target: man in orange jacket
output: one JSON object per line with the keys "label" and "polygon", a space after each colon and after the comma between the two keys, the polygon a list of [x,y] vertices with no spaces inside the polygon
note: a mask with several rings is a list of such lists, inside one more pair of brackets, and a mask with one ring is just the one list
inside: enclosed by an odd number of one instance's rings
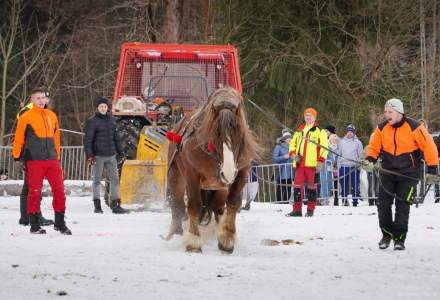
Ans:
{"label": "man in orange jacket", "polygon": [[[377,126],[370,141],[364,166],[367,171],[373,170],[375,161],[380,157],[382,168],[402,175],[403,176],[381,172],[379,183],[378,208],[379,225],[383,235],[379,243],[379,249],[387,249],[392,239],[394,241],[394,250],[405,250],[404,243],[407,235],[410,207],[415,196],[419,173],[422,151],[428,168],[428,174],[437,174],[438,158],[437,150],[432,137],[420,123],[410,118],[406,117],[402,101],[394,98],[387,101],[385,105],[385,121]],[[391,208],[395,198],[395,216],[393,221]]]}
{"label": "man in orange jacket", "polygon": [[54,229],[64,234],[71,235],[71,231],[67,227],[64,220],[65,206],[65,198],[63,179],[61,166],[59,161],[60,157],[60,134],[58,120],[55,113],[45,108],[47,100],[45,90],[38,88],[31,91],[31,100],[33,107],[21,115],[18,119],[13,148],[13,154],[14,160],[24,160],[26,169],[26,180],[29,188],[27,209],[31,226],[30,232],[36,234],[44,234],[47,232],[40,227],[40,221],[39,217],[40,211],[41,192],[44,178],[47,178],[52,190],[53,198],[53,207],[55,214],[55,220]]}

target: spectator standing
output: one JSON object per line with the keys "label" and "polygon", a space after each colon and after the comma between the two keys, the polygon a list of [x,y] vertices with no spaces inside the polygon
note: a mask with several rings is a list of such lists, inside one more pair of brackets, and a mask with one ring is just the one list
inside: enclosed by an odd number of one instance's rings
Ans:
{"label": "spectator standing", "polygon": [[351,187],[352,202],[353,206],[357,207],[360,194],[360,176],[359,163],[355,163],[361,161],[363,153],[363,147],[361,142],[356,135],[356,128],[350,123],[346,128],[346,135],[340,140],[338,148],[339,160],[338,158],[340,184],[341,190],[341,198],[344,206],[348,206],[348,201],[347,197],[349,193],[349,187]]}
{"label": "spectator standing", "polygon": [[93,166],[93,184],[92,188],[93,192],[94,213],[103,213],[100,197],[100,189],[103,170],[105,169],[110,182],[110,207],[113,213],[118,214],[128,213],[128,211],[120,206],[119,183],[119,176],[117,168],[117,164],[116,153],[123,158],[124,154],[116,130],[116,125],[113,117],[108,112],[108,100],[104,98],[99,98],[95,101],[96,107],[96,113],[86,121],[84,141],[84,147],[88,163]]}
{"label": "spectator standing", "polygon": [[[27,212],[27,201],[29,189],[26,179],[26,172],[25,167],[21,164],[23,168],[23,176],[24,180],[20,197],[20,215],[19,224],[26,226],[30,224],[29,216]],[[48,219],[44,218],[40,210],[39,216],[40,222],[40,226],[48,226],[54,224],[53,220]],[[30,102],[30,103],[26,105],[19,111],[17,115],[17,119],[26,112],[33,108],[34,103]],[[46,102],[44,108],[47,108],[49,101],[49,97],[45,91],[45,96]]]}
{"label": "spectator standing", "polygon": [[304,198],[304,188],[306,188],[308,197],[307,208],[307,217],[313,216],[316,204],[317,196],[317,187],[315,183],[315,177],[316,169],[320,167],[325,161],[327,157],[328,138],[326,131],[318,127],[316,122],[317,112],[314,108],[307,108],[304,112],[304,118],[305,122],[298,127],[290,143],[289,150],[289,155],[293,158],[295,170],[294,189],[294,199],[293,210],[286,216],[298,217],[302,216],[302,202]]}
{"label": "spectator standing", "polygon": [[273,151],[272,158],[273,163],[275,163],[279,165],[276,171],[278,173],[276,179],[277,183],[276,200],[277,202],[286,201],[290,199],[292,187],[292,181],[294,177],[292,163],[292,159],[289,155],[289,144],[291,140],[291,133],[286,131],[282,135],[278,140],[279,143],[276,145]]}
{"label": "spectator standing", "polygon": [[257,172],[257,168],[258,164],[254,159],[251,164],[250,174],[249,175],[249,179],[243,189],[243,193],[242,195],[245,202],[245,204],[243,208],[245,210],[250,210],[251,202],[254,201],[254,200],[258,193],[259,186]]}
{"label": "spectator standing", "polygon": [[[334,126],[330,125],[325,128],[328,136],[328,146],[331,151],[329,152],[324,166],[319,170],[320,186],[320,196],[324,204],[328,205],[331,200],[331,192],[334,187],[334,183],[333,178],[334,167],[336,164],[336,156],[333,152],[337,152],[337,140],[338,138],[336,134],[336,130]],[[337,188],[337,181],[336,183],[336,190]],[[335,196],[337,199],[337,192]]]}
{"label": "spectator standing", "polygon": [[55,215],[54,229],[61,232],[62,234],[71,235],[72,233],[67,227],[64,220],[66,196],[65,196],[62,171],[60,163],[60,133],[58,121],[55,113],[46,108],[47,98],[45,90],[38,88],[31,91],[31,100],[33,107],[21,115],[18,119],[13,148],[13,156],[15,161],[24,160],[26,171],[26,179],[29,189],[27,200],[27,210],[31,227],[30,232],[36,234],[44,234],[47,232],[40,227],[40,207],[42,187],[44,178],[46,178],[50,184],[53,196],[53,207]]}
{"label": "spectator standing", "polygon": [[[425,168],[425,164],[421,164],[421,181],[420,186],[421,186],[419,195],[422,199],[423,198],[425,194],[425,188],[424,175],[426,170]],[[434,187],[434,198],[435,196],[434,202],[439,204],[440,200],[440,184],[435,182]],[[433,139],[436,145],[438,153],[440,154],[440,135],[435,136],[437,137],[433,137]],[[428,125],[424,119],[419,119],[418,121],[429,131]]]}

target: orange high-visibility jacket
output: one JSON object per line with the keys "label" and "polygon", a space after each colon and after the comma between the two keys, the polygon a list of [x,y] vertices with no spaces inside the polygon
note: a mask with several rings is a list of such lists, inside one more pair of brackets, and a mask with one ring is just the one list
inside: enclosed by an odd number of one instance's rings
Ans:
{"label": "orange high-visibility jacket", "polygon": [[58,120],[54,112],[53,112],[48,109],[42,109],[34,105],[31,109],[23,113],[18,119],[13,148],[13,155],[14,159],[34,160],[39,160],[60,159],[60,134]]}
{"label": "orange high-visibility jacket", "polygon": [[439,162],[437,149],[432,137],[427,131],[425,127],[415,120],[403,116],[403,119],[397,124],[391,125],[386,121],[378,125],[375,130],[368,146],[367,159],[376,161],[381,155],[382,161],[382,167],[386,169],[395,170],[403,173],[414,172],[418,172],[422,156],[421,152],[423,153],[423,157],[428,167],[436,167]]}

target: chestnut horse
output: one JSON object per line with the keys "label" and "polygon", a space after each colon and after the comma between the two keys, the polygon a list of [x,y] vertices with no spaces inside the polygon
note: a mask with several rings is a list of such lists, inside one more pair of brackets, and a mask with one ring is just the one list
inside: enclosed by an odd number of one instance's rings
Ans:
{"label": "chestnut horse", "polygon": [[[217,226],[218,248],[229,253],[233,252],[236,235],[236,228],[235,221],[237,212],[241,206],[241,199],[240,194],[247,181],[251,160],[256,157],[258,146],[247,125],[243,102],[238,92],[230,87],[217,89],[209,98],[208,103],[193,114],[185,117],[175,126],[175,136],[179,137],[177,143],[171,143],[169,149],[168,195],[170,199],[172,218],[168,240],[175,234],[183,234],[182,220],[187,213],[189,220],[188,228],[184,235],[184,242],[187,252],[201,252],[202,246],[199,228],[201,221],[214,215]],[[185,191],[187,196],[187,204],[184,200]]]}

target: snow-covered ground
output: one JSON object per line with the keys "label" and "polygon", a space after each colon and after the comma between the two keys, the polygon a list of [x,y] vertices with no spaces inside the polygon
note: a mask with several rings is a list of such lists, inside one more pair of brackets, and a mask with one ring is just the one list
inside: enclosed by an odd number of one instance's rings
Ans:
{"label": "snow-covered ground", "polygon": [[[18,226],[19,197],[0,197],[0,299],[55,299],[65,292],[67,299],[299,299],[440,299],[440,204],[434,204],[430,196],[420,208],[411,207],[410,228],[406,251],[399,252],[389,249],[382,251],[376,246],[380,236],[378,228],[376,208],[364,205],[360,207],[318,207],[314,218],[287,218],[283,216],[291,207],[287,205],[253,204],[251,211],[238,214],[238,241],[233,255],[219,252],[215,238],[206,240],[202,254],[186,253],[182,245],[182,239],[179,235],[167,242],[160,238],[167,233],[170,220],[170,212],[135,212],[128,215],[112,215],[106,206],[104,215],[92,214],[92,201],[87,197],[68,197],[67,223],[73,232],[73,236],[63,236],[49,228],[47,235],[30,235],[28,227]],[[277,240],[292,239],[303,244],[268,246],[261,242],[266,239]],[[46,217],[51,216],[50,199],[45,198],[42,209]]]}

